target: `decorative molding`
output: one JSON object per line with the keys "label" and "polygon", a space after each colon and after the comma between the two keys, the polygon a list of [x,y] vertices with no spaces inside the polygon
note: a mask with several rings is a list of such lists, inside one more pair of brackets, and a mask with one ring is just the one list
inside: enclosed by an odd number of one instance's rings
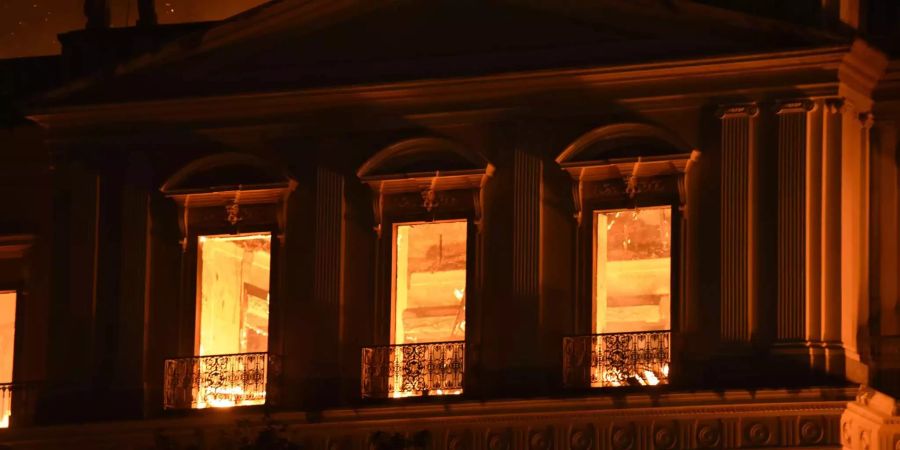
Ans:
{"label": "decorative molding", "polygon": [[[420,210],[426,216],[460,206],[459,201],[455,196],[448,196],[448,191],[468,191],[472,193],[471,204],[479,231],[482,214],[483,200],[483,188],[496,169],[484,157],[448,140],[437,138],[416,138],[399,142],[380,151],[364,163],[357,172],[357,176],[371,189],[373,200],[374,231],[380,239],[382,235],[382,226],[387,207],[399,207],[408,213]],[[442,170],[439,166],[425,172],[407,173],[383,173],[394,158],[401,158],[416,154],[418,152],[451,154],[471,163],[472,168],[456,170]]]}
{"label": "decorative molding", "polygon": [[[268,420],[277,422],[285,435],[312,448],[351,450],[368,450],[377,437],[395,437],[404,442],[428,439],[428,448],[442,450],[487,449],[542,449],[599,450],[707,448],[788,447],[811,446],[826,448],[839,446],[840,417],[852,396],[852,389],[826,388],[824,392],[814,389],[796,391],[742,391],[642,394],[626,394],[620,397],[598,396],[535,400],[458,402],[395,406],[378,406],[324,411],[312,418],[305,412],[275,412]],[[232,412],[233,421],[210,415],[138,421],[128,425],[103,423],[83,425],[79,430],[81,448],[124,448],[138,440],[152,442],[155,435],[173,430],[195,430],[207,436],[220,435],[235,427],[238,420],[247,432],[264,428],[267,421],[260,412],[235,408]],[[38,444],[42,448],[80,448],[71,444],[71,426],[5,429],[4,442],[16,448],[22,442],[27,449]],[[873,397],[858,406],[871,411],[885,411],[879,398]],[[209,440],[199,443],[198,448],[213,449],[220,442]],[[854,416],[851,428],[857,427],[861,416]],[[182,438],[192,439],[193,433],[183,433]]]}
{"label": "decorative molding", "polygon": [[[563,169],[568,172],[572,179],[572,196],[575,209],[574,217],[577,223],[581,225],[584,203],[591,198],[618,199],[628,199],[633,200],[647,194],[658,195],[677,194],[680,205],[683,209],[687,202],[687,195],[685,177],[691,167],[700,157],[698,149],[685,154],[647,157],[623,158],[606,161],[593,161],[569,163],[563,164]],[[675,184],[671,185],[669,181],[675,179]]]}
{"label": "decorative molding", "polygon": [[824,100],[824,105],[825,109],[828,113],[835,114],[840,114],[851,111],[854,107],[852,102],[843,98],[828,98]]}
{"label": "decorative molding", "polygon": [[21,259],[26,255],[33,245],[35,240],[35,236],[30,234],[16,234],[14,235],[0,235],[0,259]]}
{"label": "decorative molding", "polygon": [[[379,151],[365,162],[357,171],[357,176],[364,181],[368,180],[416,177],[420,174],[395,173],[390,171],[388,167],[391,162],[401,158],[424,153],[443,154],[460,159],[469,163],[469,170],[482,170],[490,165],[489,161],[480,154],[470,150],[466,147],[455,142],[446,139],[433,137],[421,137],[404,140],[391,145]],[[433,167],[434,172],[442,169],[439,167]],[[427,177],[428,171],[421,174]],[[466,168],[459,171],[466,171]]]}
{"label": "decorative molding", "polygon": [[674,150],[679,153],[689,153],[694,149],[673,132],[653,125],[641,123],[617,123],[596,128],[582,135],[571,144],[556,158],[556,162],[562,165],[579,163],[578,155],[598,143],[606,141],[624,138],[634,138],[655,139],[666,143]]}
{"label": "decorative molding", "polygon": [[[248,112],[286,117],[299,113],[310,113],[325,107],[357,104],[362,97],[376,101],[378,105],[392,105],[415,106],[433,102],[437,98],[449,98],[474,104],[485,98],[496,100],[498,92],[515,100],[539,87],[543,90],[554,91],[568,86],[619,91],[622,83],[666,83],[674,81],[697,80],[698,95],[706,96],[702,83],[711,78],[720,79],[745,76],[750,70],[756,73],[792,71],[820,79],[824,67],[833,75],[851,48],[846,44],[832,47],[740,55],[683,59],[675,61],[582,68],[532,71],[436,80],[420,80],[407,82],[305,89],[283,92],[148,101],[65,107],[46,107],[29,111],[28,118],[43,126],[56,130],[125,122],[180,122],[195,123],[216,118],[247,117]],[[837,84],[836,80],[818,92],[834,91]],[[628,98],[629,102],[652,101],[639,98]],[[489,120],[496,121],[496,116],[488,115]]]}
{"label": "decorative molding", "polygon": [[848,404],[840,419],[841,445],[844,450],[900,450],[900,404],[896,399],[863,385],[858,392],[856,400]]}
{"label": "decorative molding", "polygon": [[864,131],[870,130],[875,123],[875,119],[874,115],[870,112],[863,112],[859,113],[858,117],[860,121]]}

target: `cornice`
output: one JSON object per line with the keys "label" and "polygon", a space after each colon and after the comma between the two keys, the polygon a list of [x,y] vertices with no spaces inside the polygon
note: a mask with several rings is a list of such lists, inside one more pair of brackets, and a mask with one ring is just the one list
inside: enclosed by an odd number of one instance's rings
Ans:
{"label": "cornice", "polygon": [[844,56],[838,69],[838,77],[841,82],[841,95],[846,97],[853,101],[860,110],[867,111],[872,107],[872,96],[879,82],[884,76],[889,64],[887,56],[861,39],[857,39],[852,45],[849,52]]}
{"label": "cornice", "polygon": [[34,242],[35,236],[30,234],[17,234],[13,235],[0,235],[0,259],[15,259],[24,257],[24,256],[32,246]]}
{"label": "cornice", "polygon": [[[326,107],[350,107],[364,103],[396,108],[443,102],[512,99],[528,93],[557,91],[572,87],[614,90],[623,86],[659,86],[667,83],[706,80],[803,70],[834,72],[837,83],[837,71],[850,48],[843,45],[802,50],[680,60],[676,61],[570,69],[561,69],[521,72],[462,78],[421,80],[404,82],[308,89],[270,93],[246,94],[212,97],[196,97],[154,101],[36,108],[27,117],[47,128],[86,127],[106,125],[110,123],[170,122],[175,123],[208,120],[233,120],[310,112]],[[753,86],[742,85],[740,89],[747,90]]]}

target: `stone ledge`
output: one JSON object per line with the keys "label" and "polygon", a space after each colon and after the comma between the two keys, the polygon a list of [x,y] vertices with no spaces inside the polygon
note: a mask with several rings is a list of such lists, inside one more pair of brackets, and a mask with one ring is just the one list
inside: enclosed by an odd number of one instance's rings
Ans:
{"label": "stone ledge", "polygon": [[702,448],[810,447],[835,448],[840,445],[840,416],[856,388],[820,388],[818,389],[703,392],[660,392],[658,396],[639,393],[548,399],[442,403],[367,407],[316,412],[277,412],[266,418],[259,411],[223,410],[191,417],[81,425],[11,429],[0,433],[0,441],[19,449],[82,448],[156,449],[161,438],[177,448],[233,448],[241,437],[261,432],[267,425],[281,430],[279,435],[306,448],[335,450],[391,448],[379,447],[378,440],[387,438],[423,444],[407,448],[450,449],[607,449],[616,450]]}

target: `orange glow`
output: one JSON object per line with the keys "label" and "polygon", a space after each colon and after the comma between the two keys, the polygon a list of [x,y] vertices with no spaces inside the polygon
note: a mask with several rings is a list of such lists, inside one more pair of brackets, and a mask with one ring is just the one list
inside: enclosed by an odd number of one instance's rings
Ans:
{"label": "orange glow", "polygon": [[594,300],[595,322],[595,333],[609,333],[669,330],[670,326],[671,254],[671,208],[667,206],[620,211],[596,211],[595,272]]}
{"label": "orange glow", "polygon": [[[199,263],[198,269],[196,354],[200,356],[223,355],[266,352],[268,347],[269,297],[271,242],[271,233],[211,236],[201,236],[198,243]],[[245,392],[247,385],[230,384],[226,383],[214,386],[200,385],[194,403],[194,408],[220,407],[265,403],[265,391],[255,392]],[[230,360],[227,370],[231,373],[238,373],[251,369],[243,366],[249,360],[238,358]],[[201,377],[208,372],[224,370],[220,367],[207,367],[207,359],[201,359],[199,369]]]}
{"label": "orange glow", "polygon": [[394,273],[393,344],[422,343],[464,340],[465,330],[466,244],[467,221],[463,221],[441,222],[396,225],[394,235],[395,242]]}
{"label": "orange glow", "polygon": [[[671,206],[612,211],[595,211],[594,333],[632,333],[669,330],[671,325]],[[593,374],[592,380],[602,380],[598,385],[603,385],[604,380],[630,380],[641,385],[655,385],[668,383],[668,363],[651,369],[624,369],[608,365],[598,366],[594,369],[606,372]],[[620,382],[610,381],[611,385],[618,386]]]}
{"label": "orange glow", "polygon": [[[392,344],[417,344],[465,340],[467,220],[449,221],[395,225],[394,230],[392,332]],[[431,391],[426,395],[453,395],[462,393],[461,389]],[[398,390],[390,393],[390,397],[418,396],[423,393]],[[433,355],[429,357],[449,361],[453,355]],[[398,364],[403,364],[402,352],[397,354]],[[403,378],[403,373],[399,370],[394,376]],[[399,379],[393,385],[401,386],[403,381]]]}
{"label": "orange glow", "polygon": [[[9,383],[13,382],[13,367],[15,328],[16,304],[16,292],[0,292],[0,384]],[[7,389],[0,389],[0,428],[4,428],[8,427],[11,414],[11,391]]]}

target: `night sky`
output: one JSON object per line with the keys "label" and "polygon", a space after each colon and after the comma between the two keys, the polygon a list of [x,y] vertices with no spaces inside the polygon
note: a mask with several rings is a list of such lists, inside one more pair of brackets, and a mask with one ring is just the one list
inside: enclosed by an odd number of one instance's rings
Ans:
{"label": "night sky", "polygon": [[[85,20],[83,14],[83,0],[0,0],[0,58],[57,54],[61,51],[55,35],[84,27]],[[263,3],[268,0],[156,0],[156,8],[160,23],[172,23],[215,20],[222,19]],[[109,0],[111,5],[111,25],[117,27],[134,25],[137,18],[137,0]]]}

